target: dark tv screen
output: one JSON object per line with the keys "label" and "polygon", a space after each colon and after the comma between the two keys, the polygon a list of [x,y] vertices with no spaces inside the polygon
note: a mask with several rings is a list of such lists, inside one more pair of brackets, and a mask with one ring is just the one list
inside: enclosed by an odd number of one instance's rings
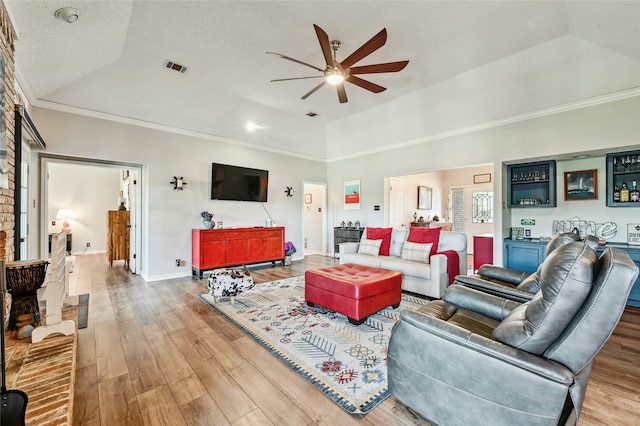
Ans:
{"label": "dark tv screen", "polygon": [[211,199],[216,200],[227,200],[242,201],[267,202],[268,176],[269,171],[215,163],[212,163],[212,174]]}

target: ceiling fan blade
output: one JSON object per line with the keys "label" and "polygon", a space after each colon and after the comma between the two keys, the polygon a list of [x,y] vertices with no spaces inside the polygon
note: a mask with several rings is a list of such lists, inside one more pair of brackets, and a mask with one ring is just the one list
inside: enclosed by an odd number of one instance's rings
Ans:
{"label": "ceiling fan blade", "polygon": [[409,61],[402,61],[370,65],[354,67],[350,68],[349,73],[352,74],[366,74],[377,73],[398,72],[405,68]]}
{"label": "ceiling fan blade", "polygon": [[340,63],[345,70],[362,59],[375,51],[381,47],[386,43],[387,35],[386,29],[384,27],[382,30],[345,59]]}
{"label": "ceiling fan blade", "polygon": [[310,79],[317,78],[322,78],[325,76],[314,76],[310,77],[305,77],[289,78],[275,79],[269,81],[271,82],[287,81],[294,80]]}
{"label": "ceiling fan blade", "polygon": [[302,97],[303,100],[307,98],[327,83],[324,81],[304,95]]}
{"label": "ceiling fan blade", "polygon": [[331,51],[330,43],[329,38],[326,32],[321,28],[315,24],[313,24],[315,29],[316,33],[326,64],[333,67],[334,63]]}
{"label": "ceiling fan blade", "polygon": [[340,103],[344,103],[348,102],[348,98],[347,97],[345,88],[343,83],[340,83],[336,85],[339,101]]}
{"label": "ceiling fan blade", "polygon": [[318,71],[323,72],[324,72],[324,69],[321,69],[315,66],[298,60],[275,52],[265,52],[268,54],[275,55],[287,60],[292,61],[297,63],[311,68]]}
{"label": "ceiling fan blade", "polygon": [[375,93],[379,93],[386,90],[386,88],[352,75],[351,75],[345,80],[358,86]]}

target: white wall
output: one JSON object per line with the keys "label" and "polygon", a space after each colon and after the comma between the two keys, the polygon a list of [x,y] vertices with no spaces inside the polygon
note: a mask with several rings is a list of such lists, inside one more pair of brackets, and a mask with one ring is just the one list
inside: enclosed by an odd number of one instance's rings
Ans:
{"label": "white wall", "polygon": [[[140,180],[143,188],[142,205],[142,276],[147,280],[152,280],[191,275],[191,229],[201,227],[200,211],[208,210],[215,214],[214,219],[224,221],[224,227],[263,226],[268,216],[261,203],[210,200],[211,162],[217,162],[270,170],[268,200],[265,206],[277,224],[285,227],[285,238],[294,242],[297,247],[303,247],[302,216],[303,181],[322,182],[326,181],[326,167],[324,163],[221,142],[40,108],[34,108],[32,116],[47,143],[47,153],[137,164],[142,165],[143,173]],[[169,183],[173,176],[183,176],[188,184],[183,191],[174,190]],[[294,187],[295,195],[290,198],[283,192],[288,185]],[[185,266],[175,267],[177,258],[186,260]],[[298,250],[294,259],[302,257],[304,251]],[[114,202],[110,195],[108,203]]]}
{"label": "white wall", "polygon": [[[108,210],[116,210],[118,206],[117,202],[120,190],[121,170],[116,168],[100,167],[58,163],[49,165],[49,183],[48,196],[49,200],[48,219],[48,233],[55,233],[60,232],[64,221],[54,219],[59,208],[72,208],[76,214],[76,219],[69,220],[72,231],[72,254],[100,252],[106,252],[106,218]],[[91,244],[91,248],[86,248],[87,241]],[[51,225],[53,221],[57,222],[55,226]]]}
{"label": "white wall", "polygon": [[[407,224],[413,220],[413,214],[416,213],[418,217],[423,216],[424,220],[428,220],[437,214],[441,219],[446,208],[447,195],[448,189],[444,187],[443,180],[443,176],[441,172],[435,172],[423,174],[402,176],[402,178],[405,182],[404,187],[404,205],[405,221]],[[431,209],[418,209],[418,186],[425,186],[432,189],[432,204]]]}
{"label": "white wall", "polygon": [[[342,221],[361,221],[362,226],[384,226],[385,177],[488,164],[494,168],[493,185],[497,206],[502,207],[506,199],[503,186],[504,162],[523,161],[600,150],[624,150],[640,148],[640,97],[634,97],[470,132],[343,160],[323,162],[298,158],[231,144],[54,111],[34,108],[33,116],[48,145],[48,152],[99,159],[130,162],[143,165],[143,239],[144,243],[143,278],[158,279],[189,274],[190,266],[175,268],[175,258],[190,259],[191,228],[200,226],[199,212],[206,209],[216,213],[215,220],[223,220],[226,226],[252,226],[265,224],[266,214],[259,203],[209,201],[210,163],[214,161],[270,170],[269,201],[266,205],[277,223],[286,227],[286,239],[303,248],[302,211],[303,181],[328,182],[328,230]],[[496,210],[494,262],[502,263],[502,239],[521,210],[504,208]],[[355,179],[361,180],[361,210],[343,210],[343,182]],[[408,141],[407,130],[395,125],[393,120],[387,120],[387,125],[394,129],[387,143],[396,144]],[[584,214],[584,208],[568,205],[566,210],[549,209],[549,214],[560,214],[564,217]],[[184,191],[173,191],[169,183],[173,175],[184,175],[188,185]],[[616,220],[624,223],[637,213],[636,209],[617,209]],[[289,199],[284,193],[285,186],[293,186],[297,193]],[[333,244],[333,232],[328,232],[328,246]],[[353,127],[351,133],[356,134],[360,128]],[[601,217],[612,217],[606,210]]]}
{"label": "white wall", "polygon": [[[385,211],[374,211],[374,205],[383,206],[385,198],[384,189],[384,177],[485,164],[492,164],[495,171],[493,175],[493,187],[497,205],[494,242],[494,262],[502,264],[502,238],[507,235],[512,220],[510,216],[519,214],[517,209],[506,209],[503,205],[506,201],[503,185],[504,175],[504,162],[542,158],[556,158],[561,155],[608,149],[626,150],[640,147],[640,96],[485,129],[453,136],[437,141],[429,141],[405,147],[343,160],[329,162],[327,169],[329,189],[329,221],[334,224],[339,221],[361,219],[368,226],[380,226],[384,225]],[[361,210],[344,210],[341,199],[343,181],[360,179],[362,187]],[[567,216],[581,215],[585,213],[582,207],[567,206],[567,210],[549,209],[549,214]],[[626,221],[638,214],[636,209],[617,209],[618,221]],[[403,129],[396,126],[395,139],[388,143],[400,143],[405,136]],[[602,216],[610,216],[609,209],[603,208]],[[604,197],[600,202],[604,206]]]}

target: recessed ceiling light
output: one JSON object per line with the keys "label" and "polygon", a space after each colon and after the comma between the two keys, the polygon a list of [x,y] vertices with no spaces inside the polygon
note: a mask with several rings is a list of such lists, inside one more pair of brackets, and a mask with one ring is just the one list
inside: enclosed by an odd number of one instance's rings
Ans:
{"label": "recessed ceiling light", "polygon": [[65,7],[57,10],[54,14],[55,17],[64,21],[68,23],[72,23],[76,22],[79,18],[79,13],[77,9],[70,7]]}
{"label": "recessed ceiling light", "polygon": [[258,127],[255,123],[251,122],[247,122],[245,129],[249,132],[254,132]]}

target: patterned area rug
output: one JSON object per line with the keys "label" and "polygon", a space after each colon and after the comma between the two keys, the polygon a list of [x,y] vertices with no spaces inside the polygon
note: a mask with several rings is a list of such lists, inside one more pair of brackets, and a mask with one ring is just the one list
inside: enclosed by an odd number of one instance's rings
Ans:
{"label": "patterned area rug", "polygon": [[400,308],[395,310],[390,307],[370,316],[361,326],[351,325],[345,316],[318,306],[312,308],[307,305],[304,298],[304,277],[300,276],[256,285],[253,289],[238,296],[234,303],[224,299],[214,304],[211,296],[205,294],[198,296],[222,314],[288,366],[348,412],[356,414],[366,414],[389,396],[387,381],[387,348],[393,325],[399,320],[400,309],[414,310],[424,305],[428,300],[403,294]]}

